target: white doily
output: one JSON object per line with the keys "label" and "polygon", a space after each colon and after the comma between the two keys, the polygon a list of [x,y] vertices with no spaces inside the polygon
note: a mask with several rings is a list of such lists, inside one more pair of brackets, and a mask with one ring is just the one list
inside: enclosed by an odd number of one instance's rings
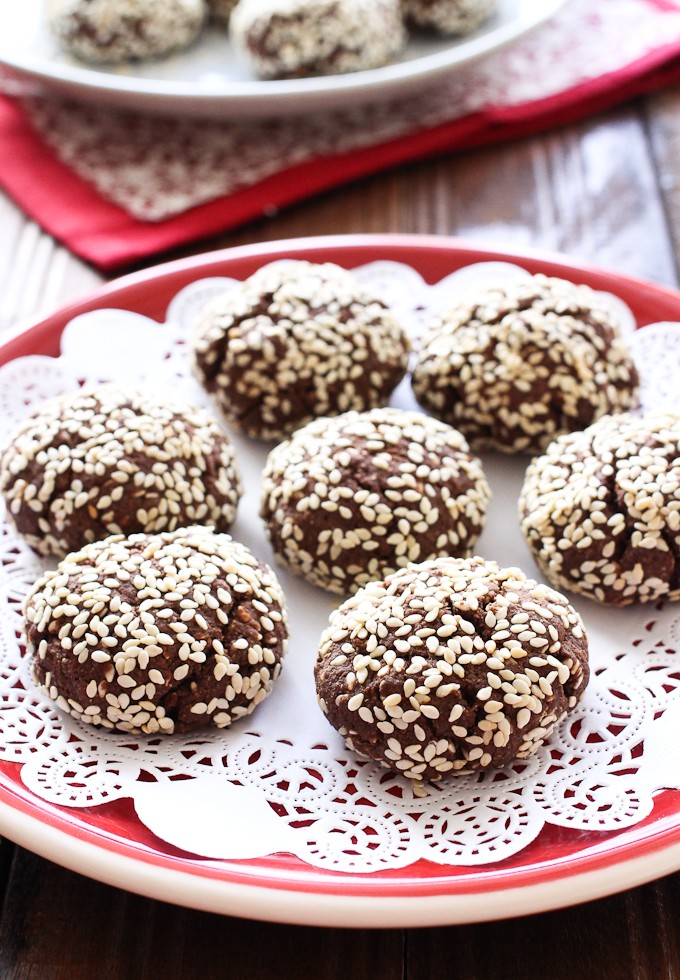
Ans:
{"label": "white doily", "polygon": [[452,74],[423,93],[414,96],[266,121],[221,121],[161,118],[141,113],[110,110],[53,99],[28,99],[23,102],[35,128],[63,161],[102,194],[140,220],[162,221],[187,209],[256,184],[295,165],[319,157],[352,152],[480,112],[493,111],[501,121],[506,110],[542,100],[626,69],[680,36],[680,8],[653,0],[571,0],[554,17],[518,42]]}
{"label": "white doily", "polygon": [[[131,796],[140,820],[163,840],[202,857],[238,859],[289,851],[311,865],[349,873],[403,867],[421,858],[445,865],[474,866],[506,859],[530,844],[547,824],[586,831],[614,831],[631,826],[651,812],[655,791],[680,787],[680,750],[676,733],[680,718],[680,608],[604,609],[584,599],[573,599],[589,630],[593,676],[584,700],[534,758],[497,772],[455,778],[429,788],[426,798],[417,798],[409,781],[353,756],[317,708],[312,672],[318,637],[336,600],[280,570],[291,613],[291,648],[273,694],[251,716],[216,734],[141,739],[85,727],[62,714],[33,687],[20,643],[22,598],[41,570],[41,563],[0,517],[0,759],[20,764],[23,783],[40,798],[67,807],[88,807]],[[37,402],[86,382],[113,380],[142,384],[208,405],[205,394],[187,373],[185,338],[202,302],[232,281],[211,279],[192,284],[172,301],[165,325],[121,310],[104,310],[77,317],[65,330],[59,359],[36,355],[19,358],[0,369],[0,440],[6,441],[15,425]],[[423,318],[481,278],[528,275],[516,267],[495,262],[467,268],[430,287],[409,266],[379,261],[356,272],[385,298],[416,333]],[[517,565],[540,578],[519,531],[515,508],[526,461],[487,454],[483,461],[495,496],[478,552],[505,565]],[[646,386],[658,405],[676,405],[680,366],[680,324],[656,325],[632,334],[633,318],[627,311],[627,324]],[[233,533],[261,558],[273,562],[258,517],[260,471],[267,449],[233,436],[246,488]],[[414,407],[407,382],[395,393],[394,404]]]}

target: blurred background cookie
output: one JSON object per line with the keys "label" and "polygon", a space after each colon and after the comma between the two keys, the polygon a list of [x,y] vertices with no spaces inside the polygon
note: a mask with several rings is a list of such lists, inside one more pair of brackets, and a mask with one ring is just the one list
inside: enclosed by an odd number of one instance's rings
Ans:
{"label": "blurred background cookie", "polygon": [[406,32],[398,0],[240,0],[230,19],[230,35],[235,45],[245,56],[258,76],[265,78],[291,78],[337,74],[375,68],[388,63],[402,51],[406,43]]}
{"label": "blurred background cookie", "polygon": [[495,12],[498,6],[498,0],[401,0],[403,13],[409,23],[416,27],[434,31],[443,35],[466,35],[475,30],[487,21]]}
{"label": "blurred background cookie", "polygon": [[198,38],[206,21],[207,11],[205,0],[47,0],[47,14],[49,27],[62,46],[77,58],[88,62],[105,64],[156,58],[187,47]]}

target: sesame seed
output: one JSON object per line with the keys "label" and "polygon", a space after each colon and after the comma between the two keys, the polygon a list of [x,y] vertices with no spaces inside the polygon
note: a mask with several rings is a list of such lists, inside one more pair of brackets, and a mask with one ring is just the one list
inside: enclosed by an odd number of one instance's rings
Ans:
{"label": "sesame seed", "polygon": [[[385,764],[413,778],[432,780],[444,775],[485,769],[505,761],[514,731],[526,730],[525,745],[545,741],[554,726],[548,721],[556,698],[563,704],[578,701],[576,676],[582,687],[587,679],[587,646],[578,615],[563,596],[531,580],[516,569],[504,569],[480,559],[444,558],[410,566],[359,590],[336,609],[320,642],[316,668],[317,694],[326,706],[326,714],[354,751],[373,759],[378,749]],[[559,640],[568,640],[569,658],[550,653],[537,657],[530,642],[543,636],[538,623],[548,637],[551,620]],[[515,627],[501,647],[489,646],[484,631],[504,629],[504,625]],[[353,711],[374,730],[371,736],[359,735],[347,714]],[[453,644],[443,657],[438,633],[441,626],[453,628],[444,642]],[[472,678],[477,686],[474,697],[482,712],[467,704]],[[396,644],[412,638],[422,641],[402,654]],[[486,624],[486,603],[494,603],[493,625]],[[561,688],[560,669],[568,675],[568,690]],[[416,764],[407,768],[396,766],[404,757]],[[520,747],[517,757],[522,759],[529,749]],[[436,738],[427,732],[436,726]]]}
{"label": "sesame seed", "polygon": [[[230,674],[233,703],[228,717],[247,715],[270,691],[285,651],[287,635],[283,597],[275,578],[243,546],[203,526],[155,535],[117,536],[91,544],[62,560],[56,571],[45,572],[27,600],[28,643],[43,653],[36,678],[63,710],[87,718],[91,724],[120,728],[126,732],[167,733],[184,724],[166,718],[163,703],[155,704],[159,687],[165,700],[171,691],[190,713],[194,705],[205,705],[206,724],[211,723],[220,698],[201,698],[203,687]],[[263,608],[249,614],[248,630],[261,638],[259,642],[246,641],[248,665],[231,664],[225,653],[225,633],[216,624],[208,629],[206,639],[196,639],[186,626],[178,626],[184,594],[207,597],[217,576],[232,579],[246,606],[253,599]],[[86,677],[80,691],[92,704],[70,696],[68,672],[60,672],[60,690],[55,689],[52,666],[55,655],[61,662],[66,654],[72,659],[75,683],[79,683],[76,671],[89,661],[105,674]],[[122,602],[116,583],[128,581],[138,599]],[[68,647],[72,637],[64,635],[64,623],[72,630],[75,617],[81,639]],[[115,695],[106,689],[113,681],[121,692]],[[56,615],[61,641],[51,628]],[[67,588],[71,587],[57,599],[54,590]],[[107,653],[95,646],[108,641]],[[32,635],[33,623],[44,635]],[[229,722],[223,711],[219,727]],[[97,699],[107,703],[105,716]],[[153,621],[168,623],[161,631]],[[207,673],[199,669],[210,660]],[[168,595],[176,596],[167,607]]]}

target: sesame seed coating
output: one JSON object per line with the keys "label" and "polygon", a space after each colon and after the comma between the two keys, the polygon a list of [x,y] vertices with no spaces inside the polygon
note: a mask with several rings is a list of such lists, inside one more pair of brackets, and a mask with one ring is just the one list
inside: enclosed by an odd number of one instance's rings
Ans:
{"label": "sesame seed coating", "polygon": [[421,406],[463,431],[473,449],[492,448],[507,452],[539,453],[557,434],[584,428],[604,414],[624,411],[637,406],[638,373],[613,315],[590,288],[540,274],[524,280],[481,291],[435,320],[423,338],[413,373],[413,390]]}
{"label": "sesame seed coating", "polygon": [[264,468],[261,515],[278,560],[317,586],[346,595],[372,579],[378,579],[409,563],[441,555],[469,555],[483,527],[491,493],[479,459],[470,453],[465,439],[453,428],[419,413],[392,408],[379,408],[363,413],[350,412],[336,418],[314,420],[271,451]]}
{"label": "sesame seed coating", "polygon": [[601,418],[583,432],[562,435],[529,465],[519,501],[521,528],[545,577],[559,587],[570,589],[603,603],[619,605],[680,599],[680,414],[660,413],[639,416],[629,413]]}
{"label": "sesame seed coating", "polygon": [[283,595],[274,573],[239,543],[206,527],[192,527],[155,535],[112,536],[69,555],[37,581],[26,600],[26,636],[35,682],[60,708],[85,723],[128,732],[168,734],[210,727],[223,728],[251,712],[270,692],[279,673],[287,642],[287,614]]}
{"label": "sesame seed coating", "polygon": [[115,533],[172,530],[190,523],[204,523],[226,532],[233,522],[241,490],[232,444],[205,410],[184,405],[159,401],[141,394],[108,385],[45,402],[24,422],[0,457],[0,490],[6,499],[8,515],[32,548],[42,555],[62,556],[86,543]]}
{"label": "sesame seed coating", "polygon": [[91,63],[114,63],[160,57],[173,51],[187,47],[198,37],[205,23],[207,12],[204,0],[96,0],[48,0],[48,22],[53,33],[64,47],[78,58]]}
{"label": "sesame seed coating", "polygon": [[499,0],[401,0],[403,13],[407,20],[415,26],[434,30],[443,35],[466,35],[477,29],[495,13]]}
{"label": "sesame seed coating", "polygon": [[391,61],[405,47],[406,35],[399,0],[240,0],[230,19],[230,35],[236,47],[243,51],[256,73],[263,78],[291,78],[344,73],[378,67]]}
{"label": "sesame seed coating", "polygon": [[384,403],[407,370],[410,345],[407,335],[383,303],[365,292],[351,273],[331,263],[315,264],[303,261],[273,262],[209,305],[198,328],[193,344],[195,367],[200,380],[214,396],[227,419],[252,438],[279,439],[315,417],[365,409]]}
{"label": "sesame seed coating", "polygon": [[414,780],[436,781],[444,777],[495,767],[532,755],[550,736],[555,726],[582,697],[589,678],[587,638],[579,615],[561,594],[526,577],[519,569],[501,569],[496,564],[476,557],[469,559],[443,558],[407,567],[381,581],[371,582],[334,611],[322,636],[314,670],[319,706],[352,750]]}

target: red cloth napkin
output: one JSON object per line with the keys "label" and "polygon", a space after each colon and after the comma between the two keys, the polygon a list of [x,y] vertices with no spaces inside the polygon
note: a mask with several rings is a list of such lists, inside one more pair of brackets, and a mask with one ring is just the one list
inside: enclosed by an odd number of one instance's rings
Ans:
{"label": "red cloth napkin", "polygon": [[[102,269],[115,269],[186,243],[206,239],[276,209],[356,178],[403,162],[518,138],[582,118],[641,94],[680,82],[680,5],[666,0],[570,0],[555,19],[514,45],[456,73],[445,87],[404,100],[337,114],[336,125],[329,127],[329,115],[270,123],[171,121],[113,110],[108,113],[56,99],[0,99],[0,184],[31,218],[78,255]],[[110,122],[117,134],[131,133],[132,154],[98,153],[107,131],[91,131]],[[201,187],[202,175],[215,172],[217,162],[227,174],[230,160],[240,173],[220,184]],[[166,164],[174,149],[183,176],[177,186]],[[243,146],[255,147],[249,167],[240,165]],[[273,165],[271,147],[279,139],[281,148]],[[258,143],[271,149],[267,156],[257,154]]]}

